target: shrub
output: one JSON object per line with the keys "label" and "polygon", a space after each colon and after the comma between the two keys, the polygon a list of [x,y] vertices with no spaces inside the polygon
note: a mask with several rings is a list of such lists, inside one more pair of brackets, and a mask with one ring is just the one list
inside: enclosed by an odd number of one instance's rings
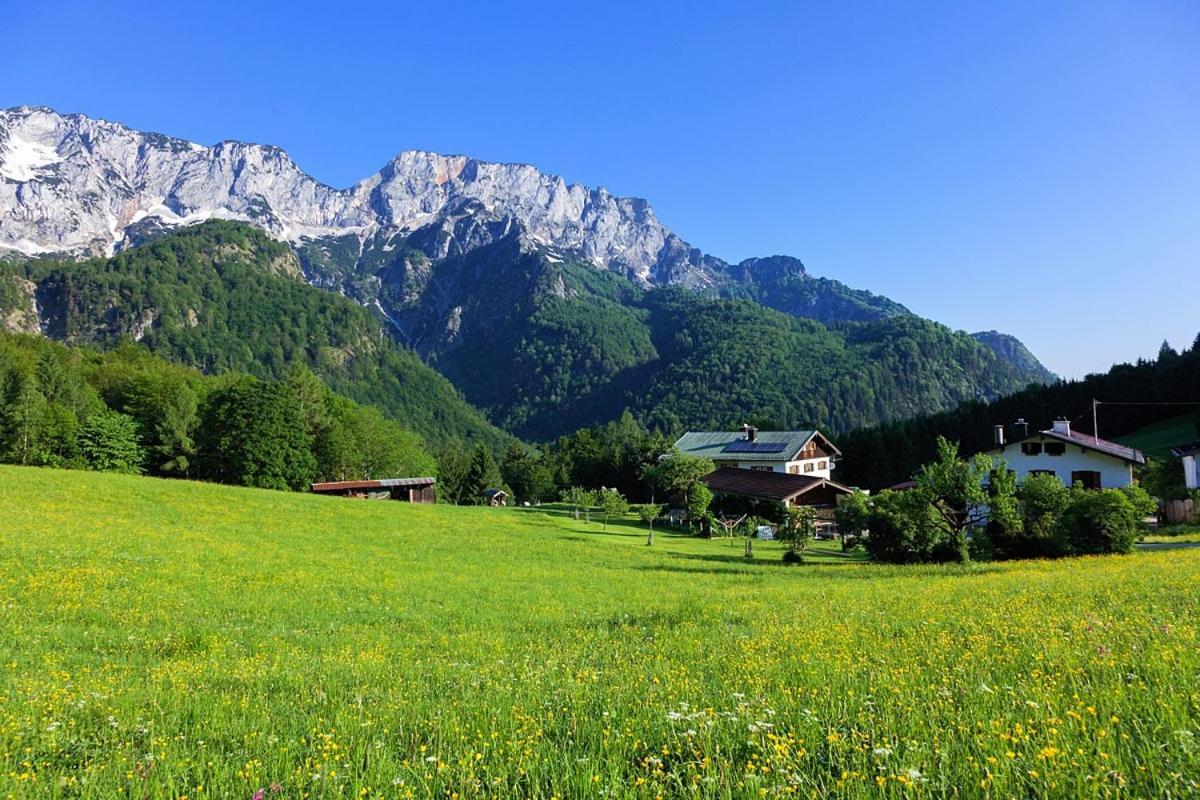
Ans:
{"label": "shrub", "polygon": [[867,552],[874,560],[892,563],[908,563],[956,560],[942,531],[933,521],[934,509],[925,496],[916,490],[901,492],[884,492],[874,499],[869,520],[870,532],[865,541]]}
{"label": "shrub", "polygon": [[1143,519],[1150,516],[1155,516],[1158,511],[1158,502],[1142,487],[1135,485],[1120,488],[1121,493],[1129,500],[1139,518]]}
{"label": "shrub", "polygon": [[1070,492],[1070,501],[1058,520],[1066,552],[1070,555],[1080,555],[1130,552],[1140,532],[1141,526],[1138,511],[1122,490],[1078,490]]}
{"label": "shrub", "polygon": [[1005,559],[1030,558],[1051,558],[1063,556],[1068,552],[1061,533],[1060,518],[1070,499],[1070,492],[1057,476],[1041,474],[1029,476],[1019,490],[1018,495],[1020,503],[1020,525],[1009,532],[1009,536],[994,538],[995,557]]}
{"label": "shrub", "polygon": [[92,415],[79,430],[77,437],[77,446],[88,467],[93,470],[137,474],[141,474],[144,454],[138,439],[138,426],[133,417],[106,409]]}

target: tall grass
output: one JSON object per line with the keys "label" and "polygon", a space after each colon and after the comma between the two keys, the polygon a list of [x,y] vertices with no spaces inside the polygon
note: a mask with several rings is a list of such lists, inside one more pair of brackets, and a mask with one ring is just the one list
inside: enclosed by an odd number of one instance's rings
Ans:
{"label": "tall grass", "polygon": [[4,467],[0,469],[0,797],[416,797],[1106,796],[1179,797],[1200,793],[1200,550],[968,568],[896,568],[847,563],[780,567],[778,545],[759,544],[760,560],[746,565],[737,546],[661,534],[650,549],[633,523],[603,532],[566,516],[510,509],[463,509],[362,502],[127,477]]}

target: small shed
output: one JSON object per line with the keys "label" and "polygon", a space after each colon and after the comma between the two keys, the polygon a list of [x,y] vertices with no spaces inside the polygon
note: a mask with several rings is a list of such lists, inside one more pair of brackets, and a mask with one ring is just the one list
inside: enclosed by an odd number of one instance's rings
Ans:
{"label": "small shed", "polygon": [[487,506],[502,507],[507,505],[508,494],[504,490],[497,488],[484,489],[483,497]]}
{"label": "small shed", "polygon": [[397,478],[316,483],[311,484],[311,491],[315,494],[362,499],[372,499],[393,500],[415,503],[436,503],[436,479],[432,477],[412,477],[410,478]]}

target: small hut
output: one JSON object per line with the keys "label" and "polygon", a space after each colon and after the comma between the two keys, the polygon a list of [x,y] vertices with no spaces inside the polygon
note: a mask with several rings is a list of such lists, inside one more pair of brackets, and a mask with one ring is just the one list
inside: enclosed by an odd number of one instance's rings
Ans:
{"label": "small hut", "polygon": [[504,490],[497,488],[489,488],[484,491],[483,495],[486,505],[494,507],[502,507],[507,505],[508,494]]}
{"label": "small hut", "polygon": [[311,484],[311,491],[316,494],[361,499],[371,499],[394,500],[413,503],[436,503],[436,479],[432,477],[414,477],[412,478],[397,478],[317,483]]}

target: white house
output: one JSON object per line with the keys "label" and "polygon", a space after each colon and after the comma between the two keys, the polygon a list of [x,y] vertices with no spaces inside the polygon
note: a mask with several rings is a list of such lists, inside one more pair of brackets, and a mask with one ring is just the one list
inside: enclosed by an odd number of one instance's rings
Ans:
{"label": "white house", "polygon": [[1056,420],[1051,429],[1029,434],[1024,420],[1018,420],[1015,441],[1005,442],[1004,426],[995,426],[996,446],[986,453],[1004,461],[1010,469],[1016,472],[1018,483],[1031,474],[1050,474],[1058,477],[1068,486],[1078,484],[1088,488],[1118,488],[1132,485],[1134,481],[1133,469],[1146,463],[1143,453],[1136,449],[1105,440],[1092,435],[1071,430],[1069,420]]}
{"label": "white house", "polygon": [[1171,455],[1180,458],[1182,463],[1186,488],[1190,490],[1200,489],[1200,442],[1194,442],[1190,444],[1171,447]]}
{"label": "white house", "polygon": [[681,453],[711,459],[718,468],[727,467],[792,474],[825,479],[830,479],[834,460],[842,454],[820,431],[760,431],[747,424],[741,431],[723,432],[686,432],[674,445]]}

